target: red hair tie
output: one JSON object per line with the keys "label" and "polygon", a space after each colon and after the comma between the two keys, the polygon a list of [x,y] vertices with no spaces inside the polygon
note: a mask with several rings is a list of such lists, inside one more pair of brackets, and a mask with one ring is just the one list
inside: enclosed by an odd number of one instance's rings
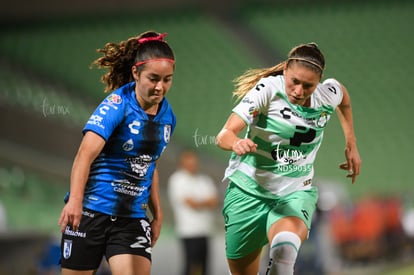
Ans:
{"label": "red hair tie", "polygon": [[141,44],[145,43],[149,41],[158,41],[165,42],[165,40],[164,39],[167,34],[168,33],[164,33],[162,34],[157,35],[159,36],[146,37],[138,39],[138,43]]}

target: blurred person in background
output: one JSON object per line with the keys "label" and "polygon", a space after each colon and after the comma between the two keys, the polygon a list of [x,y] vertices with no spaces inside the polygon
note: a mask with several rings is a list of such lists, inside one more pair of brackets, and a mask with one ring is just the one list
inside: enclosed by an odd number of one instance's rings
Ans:
{"label": "blurred person in background", "polygon": [[8,231],[7,230],[7,213],[6,209],[0,199],[0,233]]}
{"label": "blurred person in background", "polygon": [[[159,179],[157,167],[157,161],[167,146],[176,124],[176,118],[168,102],[165,97],[172,84],[175,62],[173,51],[164,39],[165,35],[150,31],[118,43],[107,43],[104,48],[97,51],[104,55],[94,61],[93,65],[110,70],[101,79],[106,85],[106,91],[112,91],[97,108],[88,121],[83,130],[84,135],[72,167],[70,190],[65,198],[66,202],[59,219],[62,234],[61,245],[61,258],[62,274],[93,274],[98,268],[104,255],[108,261],[112,274],[150,274],[151,264],[151,250],[159,236],[163,217],[159,196]],[[147,207],[151,210],[152,220],[147,217]]]}
{"label": "blurred person in background", "polygon": [[[324,130],[330,117],[336,109],[345,137],[345,163],[340,164],[340,168],[349,171],[348,175],[354,183],[360,171],[361,162],[355,138],[350,97],[346,88],[335,79],[327,79],[320,84],[325,66],[325,59],[315,42],[296,46],[289,52],[287,60],[269,68],[249,70],[237,79],[235,92],[238,102],[216,139],[217,144],[221,149],[233,151],[225,176],[229,181],[225,197],[223,211],[225,224],[226,252],[231,274],[256,275],[259,269],[261,249],[265,244],[269,243],[269,264],[266,274],[276,274],[290,275],[294,273],[294,267],[300,246],[308,237],[318,197],[317,188],[312,185],[313,165],[318,150],[321,144]],[[247,131],[245,137],[238,136],[247,126]]]}
{"label": "blurred person in background", "polygon": [[199,161],[197,153],[192,150],[184,150],[180,156],[178,169],[170,176],[168,186],[168,195],[174,213],[176,233],[180,238],[184,254],[184,263],[182,275],[204,275],[208,274],[209,247],[209,242],[214,230],[216,212],[219,202],[218,191],[213,181],[210,177],[199,172]]}

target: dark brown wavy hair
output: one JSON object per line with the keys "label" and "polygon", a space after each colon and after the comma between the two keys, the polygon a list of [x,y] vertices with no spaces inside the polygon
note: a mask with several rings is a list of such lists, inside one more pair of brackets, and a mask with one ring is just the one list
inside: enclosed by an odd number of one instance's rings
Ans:
{"label": "dark brown wavy hair", "polygon": [[[175,60],[174,54],[170,46],[163,40],[153,40],[143,43],[139,43],[138,40],[142,38],[153,37],[159,36],[159,33],[152,31],[148,31],[141,34],[136,37],[132,37],[124,41],[117,43],[106,43],[103,49],[97,49],[97,53],[101,53],[104,55],[93,61],[91,67],[95,66],[101,69],[109,69],[101,78],[101,81],[106,85],[105,92],[112,91],[134,80],[132,74],[132,66],[138,62],[155,58],[166,58]],[[137,67],[139,73],[144,68],[145,64],[143,64]]]}

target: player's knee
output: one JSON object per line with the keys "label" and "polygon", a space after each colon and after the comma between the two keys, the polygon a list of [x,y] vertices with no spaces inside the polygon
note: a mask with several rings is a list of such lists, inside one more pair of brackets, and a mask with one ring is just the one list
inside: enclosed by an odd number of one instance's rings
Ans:
{"label": "player's knee", "polygon": [[296,260],[301,243],[300,237],[291,232],[284,231],[275,235],[271,243],[270,250],[270,257],[274,263],[294,264]]}

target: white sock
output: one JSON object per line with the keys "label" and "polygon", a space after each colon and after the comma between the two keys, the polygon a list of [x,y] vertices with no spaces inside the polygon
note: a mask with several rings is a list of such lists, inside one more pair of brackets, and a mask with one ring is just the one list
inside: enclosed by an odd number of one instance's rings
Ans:
{"label": "white sock", "polygon": [[268,267],[265,275],[272,275],[276,274],[283,275],[294,275],[294,267],[298,253],[301,243],[299,236],[291,232],[286,231],[282,231],[274,236],[270,246],[269,253],[270,258]]}

